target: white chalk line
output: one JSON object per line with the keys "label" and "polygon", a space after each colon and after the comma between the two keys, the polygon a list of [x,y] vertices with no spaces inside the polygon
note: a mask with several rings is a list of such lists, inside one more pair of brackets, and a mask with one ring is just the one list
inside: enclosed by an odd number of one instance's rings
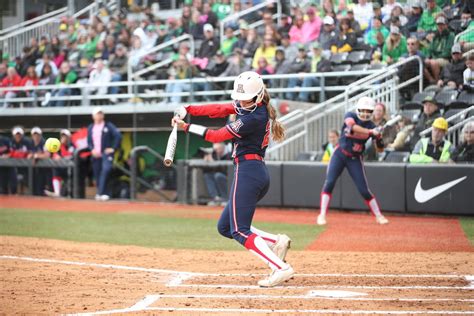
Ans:
{"label": "white chalk line", "polygon": [[[366,286],[332,285],[325,285],[303,286],[296,286],[287,285],[281,286],[272,287],[271,289],[332,289],[336,288],[343,289],[419,289],[442,290],[474,290],[474,288],[472,285],[468,286]],[[211,288],[244,289],[253,289],[268,290],[268,288],[264,288],[256,285],[249,285],[227,284],[180,284],[173,287],[201,288]]]}
{"label": "white chalk line", "polygon": [[[49,263],[84,266],[113,269],[146,272],[172,274],[178,275],[181,274],[191,276],[199,276],[206,277],[210,276],[215,277],[242,277],[265,276],[268,274],[254,274],[244,273],[240,274],[230,273],[208,273],[196,272],[180,271],[164,269],[149,268],[130,266],[110,264],[93,263],[76,261],[71,261],[41,258],[37,258],[21,256],[0,255],[0,259],[22,260],[25,261]],[[474,275],[441,274],[361,274],[340,274],[336,273],[332,274],[314,274],[302,273],[300,274],[295,274],[294,277],[339,277],[382,278],[460,278],[468,280],[474,280]]]}
{"label": "white chalk line", "polygon": [[76,316],[80,315],[84,316],[89,315],[103,315],[108,314],[125,313],[143,311],[147,310],[147,307],[157,301],[160,297],[160,295],[148,295],[143,299],[141,300],[132,306],[128,308],[118,309],[104,311],[90,312],[82,313],[66,314],[69,316]]}

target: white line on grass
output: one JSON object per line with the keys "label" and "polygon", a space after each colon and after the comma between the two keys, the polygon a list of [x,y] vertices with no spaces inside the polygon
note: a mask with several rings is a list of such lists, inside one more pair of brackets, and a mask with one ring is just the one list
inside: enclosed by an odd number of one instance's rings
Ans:
{"label": "white line on grass", "polygon": [[[474,290],[474,287],[470,286],[355,286],[333,285],[325,285],[303,286],[290,286],[280,286],[272,287],[272,289],[331,289],[335,288],[350,289],[421,289],[444,290]],[[217,288],[240,289],[255,289],[268,290],[268,288],[265,288],[254,285],[223,284],[222,284],[180,284],[173,287],[203,288]]]}

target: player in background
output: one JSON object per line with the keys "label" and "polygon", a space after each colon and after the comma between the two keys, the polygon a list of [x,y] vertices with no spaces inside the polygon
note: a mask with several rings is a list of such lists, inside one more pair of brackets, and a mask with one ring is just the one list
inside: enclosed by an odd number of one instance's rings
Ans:
{"label": "player in background", "polygon": [[320,213],[317,219],[317,225],[326,225],[326,214],[329,206],[334,185],[344,169],[347,168],[349,173],[366,203],[376,218],[377,223],[387,225],[388,221],[381,213],[379,205],[373,194],[369,189],[363,164],[363,156],[366,141],[370,138],[375,139],[375,145],[379,149],[384,147],[381,135],[382,133],[382,128],[375,125],[371,120],[375,105],[375,101],[369,97],[361,97],[358,101],[356,107],[356,112],[350,112],[346,113],[340,135],[339,142],[330,160],[327,170],[326,180],[323,187],[320,198]]}
{"label": "player in background", "polygon": [[[223,211],[218,223],[218,232],[225,237],[234,239],[265,262],[272,269],[272,273],[265,279],[258,282],[261,287],[272,287],[280,284],[290,279],[294,273],[293,268],[284,260],[291,241],[288,236],[271,234],[257,229],[251,225],[257,202],[265,195],[268,190],[270,181],[268,171],[264,162],[265,153],[269,142],[270,134],[275,141],[282,141],[284,137],[284,129],[276,119],[276,113],[270,102],[270,97],[260,76],[256,72],[248,71],[242,73],[236,78],[231,96],[234,102],[227,104],[212,104],[200,106],[188,106],[179,108],[176,112],[171,124],[178,124],[179,128],[187,132],[196,134],[213,143],[232,140],[233,144],[234,174],[233,182],[229,196],[229,202]],[[197,124],[188,124],[183,121],[186,114],[197,116],[208,116],[212,118],[225,117],[232,114],[236,114],[236,120],[217,130],[211,130]]]}
{"label": "player in background", "polygon": [[[56,160],[65,159],[72,160],[75,148],[71,141],[71,132],[67,129],[62,129],[60,132],[60,144],[61,142],[60,150],[56,153],[53,154],[52,159]],[[47,196],[54,197],[61,197],[63,180],[65,182],[68,178],[68,174],[67,169],[63,168],[53,168],[53,174],[52,183],[53,191],[44,190],[44,192]]]}

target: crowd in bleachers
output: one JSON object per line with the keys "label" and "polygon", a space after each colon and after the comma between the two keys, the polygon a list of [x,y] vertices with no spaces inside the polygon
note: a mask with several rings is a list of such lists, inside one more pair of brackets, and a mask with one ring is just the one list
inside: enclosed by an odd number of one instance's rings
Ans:
{"label": "crowd in bleachers", "polygon": [[[118,14],[109,12],[103,7],[97,16],[84,19],[62,18],[59,33],[51,38],[46,34],[39,39],[33,38],[20,57],[3,54],[0,66],[0,82],[3,87],[55,84],[59,87],[51,92],[18,91],[12,88],[2,93],[4,106],[12,106],[11,99],[20,96],[39,96],[41,101],[33,104],[39,106],[65,106],[65,101],[50,101],[51,96],[66,96],[79,92],[66,86],[79,81],[94,83],[127,80],[127,62],[136,70],[168,58],[174,61],[171,65],[151,72],[147,76],[157,79],[179,79],[197,77],[233,76],[244,70],[253,69],[261,74],[335,71],[364,70],[391,64],[412,55],[418,55],[424,59],[424,73],[427,83],[451,86],[450,71],[459,71],[463,68],[460,59],[455,60],[451,52],[456,34],[466,29],[474,29],[474,23],[468,1],[429,0],[424,3],[401,4],[393,0],[368,2],[364,0],[324,0],[322,6],[311,1],[291,6],[284,1],[283,13],[278,23],[273,17],[277,4],[269,4],[260,11],[226,22],[223,42],[217,36],[221,21],[232,14],[248,8],[261,1],[210,0],[206,1],[184,1],[181,18],[172,17],[163,20],[156,6],[123,8]],[[188,43],[166,49],[156,54],[145,55],[148,49],[182,35],[191,34],[197,44],[194,58]],[[316,85],[320,82],[314,78],[310,80],[277,81],[267,82],[269,86],[301,86]],[[474,47],[474,34],[467,33],[459,38],[460,51],[466,51]],[[190,91],[191,87],[185,83],[170,83],[164,88],[168,92]],[[315,99],[313,94],[290,93],[283,97],[305,101]],[[90,89],[89,93],[102,94],[106,92],[116,94],[121,90],[117,87]],[[227,88],[224,84],[209,83],[198,85],[192,89]],[[251,27],[252,23],[259,20],[264,21],[260,27]],[[169,101],[180,102],[182,97],[176,96]],[[348,84],[340,79],[330,84]]]}

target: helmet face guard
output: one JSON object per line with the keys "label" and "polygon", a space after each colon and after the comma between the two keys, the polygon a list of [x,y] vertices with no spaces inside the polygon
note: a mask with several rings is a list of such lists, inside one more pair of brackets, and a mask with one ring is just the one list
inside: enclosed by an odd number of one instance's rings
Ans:
{"label": "helmet face guard", "polygon": [[[262,79],[260,75],[252,71],[244,72],[237,77],[234,82],[234,87],[232,92],[231,97],[234,101],[234,106],[237,113],[253,112],[256,108],[259,103],[262,102],[264,96],[265,86]],[[239,101],[253,101],[253,105],[246,107],[242,107]]]}
{"label": "helmet face guard", "polygon": [[372,119],[373,115],[373,111],[368,109],[359,109],[359,108],[355,111],[357,111],[357,116],[363,121],[370,121]]}
{"label": "helmet face guard", "polygon": [[361,97],[357,102],[356,108],[356,112],[359,119],[363,121],[369,121],[373,118],[372,117],[375,107],[375,102],[372,98],[368,97]]}

